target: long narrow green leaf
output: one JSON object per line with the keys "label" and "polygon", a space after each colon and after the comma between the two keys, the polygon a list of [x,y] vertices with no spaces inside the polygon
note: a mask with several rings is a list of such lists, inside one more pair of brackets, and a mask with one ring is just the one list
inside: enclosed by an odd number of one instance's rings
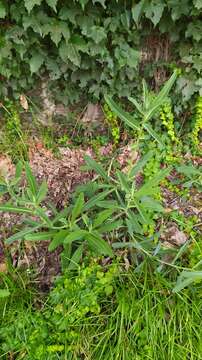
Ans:
{"label": "long narrow green leaf", "polygon": [[189,177],[198,176],[202,175],[202,168],[197,168],[192,165],[180,165],[182,166],[178,166],[177,165],[176,170],[179,172]]}
{"label": "long narrow green leaf", "polygon": [[47,212],[43,209],[38,207],[35,211],[35,214],[41,218],[45,222],[48,227],[52,227],[52,223],[50,219],[46,213]]}
{"label": "long narrow green leaf", "polygon": [[84,209],[84,211],[88,210],[94,206],[96,206],[98,201],[105,199],[108,195],[114,191],[114,189],[110,189],[112,190],[107,190],[100,193],[91,198],[88,202],[86,202],[83,209]]}
{"label": "long narrow green leaf", "polygon": [[143,208],[139,202],[140,201],[135,201],[135,206],[139,213],[142,218],[143,222],[144,223],[148,224],[150,222],[148,217],[146,213],[144,208]]}
{"label": "long narrow green leaf", "polygon": [[16,185],[17,185],[20,180],[22,175],[23,165],[21,161],[19,161],[16,166],[15,172],[15,176],[14,179],[11,180],[10,184],[15,186]]}
{"label": "long narrow green leaf", "polygon": [[138,161],[131,170],[129,176],[132,177],[136,176],[138,173],[139,172],[143,169],[146,164],[151,158],[153,156],[154,152],[151,150]]}
{"label": "long narrow green leaf", "polygon": [[83,250],[84,248],[83,244],[81,244],[74,253],[70,260],[70,263],[68,267],[68,270],[73,270],[79,267],[78,266],[78,265],[81,259],[83,254]]}
{"label": "long narrow green leaf", "polygon": [[159,201],[155,200],[148,196],[146,196],[141,199],[141,203],[145,209],[152,210],[158,212],[164,212],[164,209],[162,205],[161,205]]}
{"label": "long narrow green leaf", "polygon": [[36,200],[39,205],[46,197],[48,190],[48,189],[46,181],[43,181],[42,184],[41,184],[37,194]]}
{"label": "long narrow green leaf", "polygon": [[96,234],[91,233],[87,233],[85,237],[88,243],[90,248],[91,248],[93,252],[107,256],[113,257],[113,252],[111,248],[108,243]]}
{"label": "long narrow green leaf", "polygon": [[24,213],[29,214],[33,214],[33,210],[25,208],[15,206],[7,204],[3,205],[0,205],[0,211],[2,212],[17,213],[22,214]]}
{"label": "long narrow green leaf", "polygon": [[107,181],[109,180],[109,178],[107,174],[104,170],[102,166],[89,156],[87,154],[84,158],[84,159],[89,167],[102,177],[104,179]]}
{"label": "long narrow green leaf", "polygon": [[161,106],[162,104],[162,100],[163,102],[168,95],[176,80],[178,75],[178,71],[176,70],[174,70],[173,74],[171,76],[166,82],[161,90],[156,97],[156,98],[153,103],[154,106],[157,105]]}
{"label": "long narrow green leaf", "polygon": [[30,241],[39,241],[50,240],[55,236],[56,232],[57,231],[50,231],[48,232],[39,232],[35,234],[25,235],[25,240]]}
{"label": "long narrow green leaf", "polygon": [[58,232],[57,232],[53,238],[53,239],[49,245],[48,250],[50,251],[54,251],[58,246],[63,244],[64,240],[67,236],[69,234],[69,230],[68,230],[63,229]]}
{"label": "long narrow green leaf", "polygon": [[177,293],[189,285],[196,281],[202,281],[202,271],[183,271],[178,278],[176,285],[173,289],[173,292]]}
{"label": "long narrow green leaf", "polygon": [[68,207],[64,208],[60,213],[58,213],[52,221],[53,224],[56,224],[58,222],[67,222],[67,215],[68,215],[70,211],[70,207]]}
{"label": "long narrow green leaf", "polygon": [[145,196],[155,194],[155,192],[156,190],[157,192],[159,183],[170,173],[170,168],[162,170],[161,171],[150,180],[149,180],[135,193],[135,197],[138,198],[142,198],[140,197]]}
{"label": "long narrow green leaf", "polygon": [[74,241],[82,240],[86,234],[87,233],[88,233],[87,231],[83,230],[77,230],[73,232],[66,236],[64,240],[64,244],[70,244]]}
{"label": "long narrow green leaf", "polygon": [[37,195],[38,188],[37,184],[36,179],[33,174],[29,165],[28,164],[27,162],[25,165],[25,169],[27,181],[30,189],[34,197],[38,196]]}
{"label": "long narrow green leaf", "polygon": [[23,163],[20,161],[19,161],[16,166],[15,171],[15,179],[17,179],[21,178],[23,167]]}
{"label": "long narrow green leaf", "polygon": [[159,136],[156,132],[157,131],[154,131],[150,124],[146,123],[143,126],[146,131],[161,145],[162,148],[164,146],[163,142],[162,142],[160,137]]}
{"label": "long narrow green leaf", "polygon": [[148,87],[146,82],[143,78],[142,82],[143,88],[143,100],[144,108],[146,111],[149,107],[150,103],[149,99],[150,100]]}
{"label": "long narrow green leaf", "polygon": [[114,230],[116,230],[123,226],[123,222],[122,220],[118,220],[116,221],[108,222],[104,224],[98,228],[96,229],[98,233],[108,233]]}
{"label": "long narrow green leaf", "polygon": [[130,115],[130,114],[126,112],[113,101],[112,98],[106,95],[105,96],[105,100],[113,112],[123,121],[130,127],[135,130],[139,130],[140,128],[138,124],[134,118],[134,117]]}
{"label": "long narrow green leaf", "polygon": [[129,193],[131,189],[131,183],[130,185],[127,177],[124,173],[119,170],[118,169],[116,173],[119,181],[119,182],[121,189],[127,193]]}
{"label": "long narrow green leaf", "polygon": [[72,211],[71,219],[73,223],[81,213],[84,205],[84,194],[82,193],[80,193],[79,197],[78,197]]}
{"label": "long narrow green leaf", "polygon": [[96,205],[101,208],[110,209],[118,209],[119,207],[118,202],[115,200],[100,200],[102,201],[98,201]]}
{"label": "long narrow green leaf", "polygon": [[38,225],[30,228],[26,228],[22,230],[11,236],[5,240],[5,243],[8,245],[12,244],[14,241],[23,240],[25,236],[31,233],[33,233],[40,228],[41,228],[41,225]]}
{"label": "long narrow green leaf", "polygon": [[135,98],[131,97],[128,98],[131,103],[135,106],[141,115],[144,115],[144,112],[141,106],[137,101]]}
{"label": "long narrow green leaf", "polygon": [[97,228],[99,226],[104,223],[105,220],[109,219],[109,218],[113,213],[116,210],[114,209],[108,209],[101,211],[96,218],[93,223],[93,228]]}
{"label": "long narrow green leaf", "polygon": [[133,211],[129,210],[128,213],[128,219],[126,220],[127,222],[128,230],[130,234],[134,232],[136,233],[143,234],[143,229],[139,222],[139,215],[135,214]]}
{"label": "long narrow green leaf", "polygon": [[147,121],[152,118],[152,117],[163,103],[168,95],[170,91],[176,80],[178,73],[176,69],[170,78],[165,84],[162,89],[153,101],[151,105],[151,107],[148,111],[145,118],[145,121]]}

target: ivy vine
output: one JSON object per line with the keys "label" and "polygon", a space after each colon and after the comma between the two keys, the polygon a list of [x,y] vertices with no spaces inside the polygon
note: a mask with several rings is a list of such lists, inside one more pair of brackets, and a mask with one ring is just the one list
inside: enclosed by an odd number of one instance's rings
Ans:
{"label": "ivy vine", "polygon": [[152,59],[151,68],[162,66],[168,74],[176,65],[182,67],[182,72],[177,84],[176,91],[181,94],[185,103],[195,94],[202,95],[202,28],[201,24],[202,0],[143,0],[139,1],[111,0],[17,0],[13,1],[0,0],[0,91],[1,97],[10,93],[16,96],[33,88],[38,80],[45,78],[49,80],[50,87],[57,98],[65,103],[77,101],[84,96],[88,99],[98,99],[107,92],[121,96],[127,96],[137,92],[142,75],[147,79],[152,75],[143,61],[144,45],[151,34],[167,35],[171,45],[171,55],[169,59]]}

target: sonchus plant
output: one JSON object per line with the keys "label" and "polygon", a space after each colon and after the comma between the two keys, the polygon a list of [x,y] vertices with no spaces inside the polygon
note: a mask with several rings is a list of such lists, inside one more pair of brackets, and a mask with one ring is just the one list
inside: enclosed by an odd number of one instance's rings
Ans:
{"label": "sonchus plant", "polygon": [[152,246],[152,239],[148,243],[144,229],[155,227],[155,219],[164,212],[161,202],[155,199],[160,190],[158,185],[169,174],[169,169],[162,170],[151,179],[146,182],[140,187],[136,186],[135,177],[143,168],[149,159],[154,155],[151,150],[126,174],[118,170],[111,175],[98,163],[87,155],[85,159],[89,169],[95,171],[99,176],[98,182],[93,181],[79,187],[73,196],[72,204],[60,212],[52,206],[46,205],[47,186],[44,181],[39,187],[28,164],[24,165],[27,183],[27,188],[19,190],[18,186],[23,168],[22,164],[17,165],[16,176],[11,184],[4,182],[11,199],[8,204],[0,205],[0,211],[23,214],[21,230],[5,240],[7,244],[17,241],[50,241],[49,250],[53,251],[60,245],[63,249],[61,256],[63,268],[75,268],[86,250],[94,254],[114,257],[112,248],[131,247],[143,252],[142,247]]}
{"label": "sonchus plant", "polygon": [[129,97],[128,99],[135,107],[138,112],[141,119],[141,123],[138,123],[134,116],[125,111],[120,107],[113,100],[110,96],[105,95],[105,100],[113,112],[126,124],[131,128],[141,133],[145,130],[161,145],[163,145],[161,140],[157,133],[153,129],[150,123],[150,121],[155,115],[160,108],[164,103],[170,91],[176,80],[178,73],[176,69],[170,78],[164,85],[160,92],[155,96],[149,92],[148,86],[143,79],[143,88],[142,105],[133,97]]}
{"label": "sonchus plant", "polygon": [[[149,151],[143,158],[129,170],[127,174],[118,170],[111,175],[104,170],[102,166],[93,159],[87,156],[85,159],[89,169],[95,171],[99,176],[97,183],[93,182],[79,187],[77,191],[83,191],[85,195],[92,198],[88,201],[95,204],[94,211],[98,212],[100,207],[106,208],[106,212],[112,210],[115,215],[113,223],[109,223],[103,226],[108,237],[112,239],[112,247],[117,248],[127,247],[134,248],[138,251],[144,251],[144,246],[148,247],[153,246],[152,241],[155,240],[151,238],[149,242],[144,229],[150,229],[155,227],[155,220],[159,215],[164,213],[164,209],[160,201],[156,198],[160,191],[160,183],[170,172],[170,168],[161,170],[150,179],[143,183],[141,187],[137,187],[135,180],[136,175],[142,170],[153,155],[153,151]],[[116,239],[122,240],[116,243]]]}

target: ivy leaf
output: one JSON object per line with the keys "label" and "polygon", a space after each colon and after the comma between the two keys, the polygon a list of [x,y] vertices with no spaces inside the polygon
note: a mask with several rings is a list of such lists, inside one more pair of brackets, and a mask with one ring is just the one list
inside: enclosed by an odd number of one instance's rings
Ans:
{"label": "ivy leaf", "polygon": [[193,80],[185,78],[186,77],[180,77],[177,82],[177,89],[182,93],[183,99],[184,101],[188,101],[192,96],[194,93],[198,91],[198,88]]}
{"label": "ivy leaf", "polygon": [[65,41],[63,41],[59,48],[59,54],[63,61],[66,62],[69,60],[75,65],[79,67],[81,62],[81,58],[79,52],[76,47],[76,46],[70,43],[67,44]]}
{"label": "ivy leaf", "polygon": [[86,5],[88,2],[88,0],[79,0],[79,2],[82,8],[82,10],[84,10]]}
{"label": "ivy leaf", "polygon": [[61,71],[57,63],[54,59],[48,58],[50,59],[47,59],[46,63],[46,67],[49,72],[50,78],[50,80],[55,80],[59,79],[61,75]]}
{"label": "ivy leaf", "polygon": [[30,69],[32,74],[38,72],[38,71],[44,62],[45,59],[43,55],[39,53],[35,53],[32,57],[29,64],[30,64]]}
{"label": "ivy leaf", "polygon": [[29,13],[30,13],[32,9],[33,9],[35,5],[40,5],[42,2],[42,0],[25,0],[25,6],[28,12]]}
{"label": "ivy leaf", "polygon": [[99,26],[92,26],[88,32],[87,35],[88,36],[92,38],[96,44],[100,43],[101,41],[107,37],[107,35],[104,28]]}
{"label": "ivy leaf", "polygon": [[57,12],[56,6],[58,1],[59,0],[46,0],[47,4],[56,12]]}
{"label": "ivy leaf", "polygon": [[46,24],[43,28],[43,35],[51,34],[50,35],[50,37],[57,47],[60,41],[61,41],[62,37],[63,36],[67,42],[69,42],[68,41],[70,37],[70,32],[66,22],[61,21],[57,21],[55,18],[50,24]]}
{"label": "ivy leaf", "polygon": [[93,0],[93,4],[98,3],[100,3],[104,9],[105,7],[106,9],[105,1],[106,0]]}
{"label": "ivy leaf", "polygon": [[194,5],[198,10],[202,8],[202,0],[195,0],[194,3]]}
{"label": "ivy leaf", "polygon": [[77,25],[76,18],[76,16],[80,14],[80,9],[76,8],[69,8],[64,6],[64,7],[61,8],[59,12],[59,18],[62,20],[67,20],[71,22],[72,24]]}
{"label": "ivy leaf", "polygon": [[72,37],[71,35],[70,43],[76,46],[77,50],[79,50],[86,53],[88,52],[88,45],[84,39],[84,38],[79,35],[75,34]]}
{"label": "ivy leaf", "polygon": [[202,78],[198,79],[195,83],[195,85],[196,85],[200,88],[198,88],[200,96],[202,96]]}
{"label": "ivy leaf", "polygon": [[193,39],[197,41],[197,42],[201,40],[202,38],[202,27],[201,20],[197,20],[199,21],[191,22],[189,23],[186,33],[185,32],[186,37],[193,37]]}
{"label": "ivy leaf", "polygon": [[1,20],[3,18],[5,18],[6,14],[6,10],[4,4],[3,5],[2,1],[0,1],[0,16]]}
{"label": "ivy leaf", "polygon": [[189,14],[191,9],[190,8],[190,1],[188,0],[184,0],[178,1],[174,0],[170,0],[169,3],[171,10],[171,16],[173,20],[174,21],[178,20],[183,15],[187,15]]}
{"label": "ivy leaf", "polygon": [[120,68],[125,66],[127,65],[132,68],[137,68],[138,63],[140,58],[140,52],[136,50],[131,47],[126,43],[122,44],[118,47],[116,47],[115,52],[115,56],[119,64]]}
{"label": "ivy leaf", "polygon": [[141,54],[140,51],[138,51],[132,48],[131,47],[128,53],[128,56],[127,63],[129,67],[133,68],[137,68],[138,62],[139,64],[140,54]]}
{"label": "ivy leaf", "polygon": [[146,17],[150,19],[153,23],[155,27],[159,22],[162,16],[165,5],[164,3],[161,3],[157,0],[156,1],[152,1],[146,9],[145,13]]}
{"label": "ivy leaf", "polygon": [[138,27],[138,24],[142,14],[143,14],[147,1],[148,0],[142,0],[137,4],[135,4],[132,8],[132,17]]}

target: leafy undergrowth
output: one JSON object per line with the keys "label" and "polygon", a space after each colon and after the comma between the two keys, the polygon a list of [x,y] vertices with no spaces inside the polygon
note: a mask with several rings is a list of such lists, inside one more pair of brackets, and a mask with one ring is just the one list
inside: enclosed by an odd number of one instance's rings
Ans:
{"label": "leafy undergrowth", "polygon": [[[66,133],[59,134],[57,126],[41,128],[41,133],[36,131],[37,136],[23,129],[17,108],[9,108],[2,130],[5,135],[0,146],[5,153],[0,160],[1,181],[0,186],[0,242],[0,270],[1,274],[0,289],[0,359],[34,359],[38,360],[59,359],[95,360],[130,359],[202,359],[200,318],[201,314],[202,247],[201,228],[201,165],[199,132],[201,127],[201,113],[197,102],[196,120],[194,127],[182,132],[179,122],[175,124],[171,104],[167,95],[177,75],[175,71],[158,95],[151,94],[143,81],[143,100],[140,105],[134,98],[129,99],[137,109],[138,114],[125,112],[110,97],[106,97],[102,126],[78,121],[67,125]],[[90,104],[91,114],[98,112]],[[120,120],[126,125],[124,130]],[[64,131],[64,123],[60,130]]]}
{"label": "leafy undergrowth", "polygon": [[[63,359],[129,359],[195,359],[201,359],[201,313],[202,309],[201,288],[185,290],[179,295],[172,293],[171,282],[166,281],[162,275],[154,272],[153,262],[145,261],[138,273],[124,270],[125,265],[120,262],[113,262],[107,265],[103,265],[103,259],[91,261],[80,267],[74,273],[66,272],[58,278],[54,287],[46,299],[40,299],[33,301],[33,294],[29,297],[27,292],[26,296],[20,297],[25,293],[22,284],[20,289],[16,286],[16,281],[9,298],[1,302],[1,328],[0,333],[1,357],[7,359]],[[18,277],[18,282],[22,281]]]}

